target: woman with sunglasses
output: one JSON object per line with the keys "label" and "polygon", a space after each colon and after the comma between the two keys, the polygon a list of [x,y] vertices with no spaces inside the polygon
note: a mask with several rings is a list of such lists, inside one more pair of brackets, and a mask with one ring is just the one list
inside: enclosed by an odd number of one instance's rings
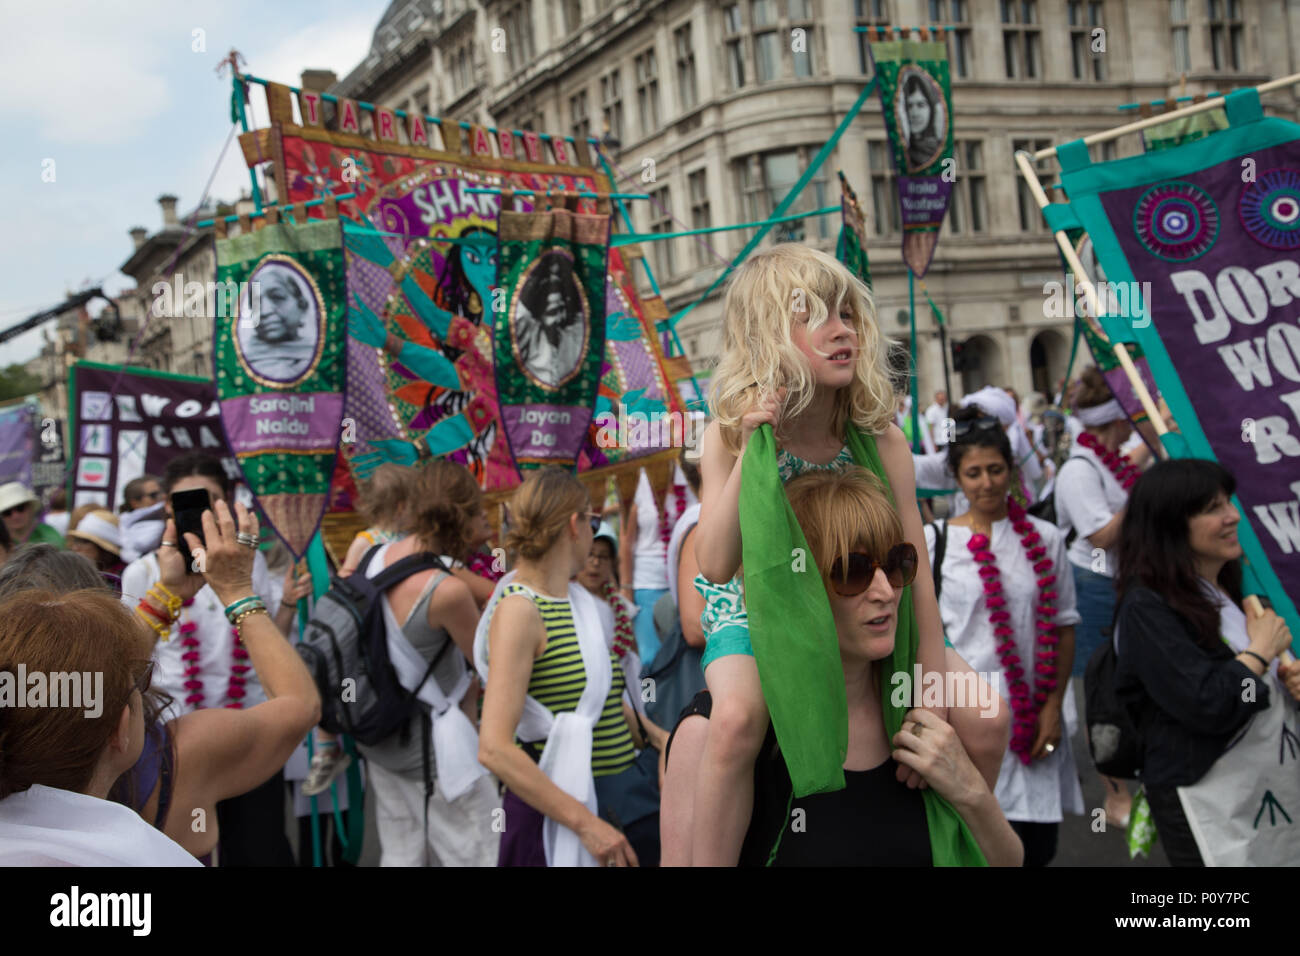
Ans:
{"label": "woman with sunglasses", "polygon": [[[267,615],[261,601],[252,596],[254,549],[245,542],[257,539],[257,518],[237,503],[234,516],[224,502],[218,500],[214,511],[204,512],[205,571],[202,577],[186,574],[187,561],[179,543],[159,549],[160,581],[135,608],[141,659],[149,662],[138,685],[144,697],[143,743],[136,751],[137,759],[114,782],[108,798],[127,807],[205,864],[221,837],[216,804],[257,789],[278,772],[319,717],[320,703],[314,681],[290,643]],[[190,596],[207,583],[226,607],[237,607],[239,647],[271,698],[247,709],[207,708],[162,721],[170,697],[150,685],[154,663],[151,658],[162,621],[172,613],[165,595]],[[7,603],[34,590],[49,591],[60,602],[104,585],[88,561],[79,555],[42,545],[22,550],[0,573],[0,600]],[[166,522],[165,540],[176,541],[174,522]],[[190,549],[199,544],[192,534],[183,547]]]}
{"label": "woman with sunglasses", "polygon": [[[889,674],[903,589],[914,581],[919,559],[879,479],[857,466],[839,472],[812,471],[788,483],[787,494],[829,598],[843,671],[849,718],[845,789],[797,799],[771,727],[754,768],[754,806],[740,856],[742,866],[931,866],[930,834],[922,792],[899,780],[898,765],[914,771],[956,810],[990,865],[1019,866],[1022,846],[995,801],[986,774],[977,767],[950,724],[926,709],[910,708],[892,741],[887,734],[883,712],[898,676]],[[666,788],[674,785],[673,750],[683,728],[695,722],[684,716],[669,746]],[[708,718],[711,702],[707,690],[696,697],[693,713]]]}
{"label": "woman with sunglasses", "polygon": [[15,547],[27,544],[49,543],[59,547],[64,546],[64,540],[61,534],[48,524],[40,521],[40,498],[20,482],[10,482],[0,486],[0,516]]}
{"label": "woman with sunglasses", "polygon": [[1066,694],[1078,615],[1062,532],[1047,522],[1029,515],[1010,495],[1017,484],[1010,441],[998,421],[977,406],[966,406],[954,415],[953,441],[948,448],[949,467],[970,506],[962,515],[925,528],[944,629],[955,650],[979,673],[999,674],[999,691],[1012,708],[1013,740],[1003,758],[995,792],[997,800],[1024,844],[1026,866],[1044,866],[1055,856],[1059,824],[1065,812],[1084,814],[1082,795],[1070,747],[1069,728],[1075,721],[1073,702]]}
{"label": "woman with sunglasses", "polygon": [[623,701],[625,685],[618,657],[607,645],[595,600],[573,577],[584,567],[601,521],[584,486],[569,472],[551,466],[533,472],[515,493],[510,509],[513,525],[505,545],[517,558],[516,567],[500,581],[475,633],[475,661],[486,685],[479,742],[479,761],[503,781],[505,821],[498,862],[502,866],[639,865],[628,836],[600,816],[597,798],[600,781],[630,769],[637,757]]}

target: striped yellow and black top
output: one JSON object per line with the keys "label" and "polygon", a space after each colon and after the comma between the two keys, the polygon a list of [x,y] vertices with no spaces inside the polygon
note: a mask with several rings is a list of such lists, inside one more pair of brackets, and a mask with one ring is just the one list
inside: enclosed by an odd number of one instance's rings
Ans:
{"label": "striped yellow and black top", "polygon": [[[539,594],[522,585],[511,584],[505,588],[504,595],[519,594],[532,600],[540,612],[546,632],[546,649],[534,663],[527,693],[555,714],[575,711],[586,684],[586,676],[569,600],[550,598]],[[601,777],[621,772],[634,762],[636,753],[623,713],[622,698],[624,683],[618,658],[611,651],[612,681],[604,706],[593,732],[592,768],[594,776]]]}

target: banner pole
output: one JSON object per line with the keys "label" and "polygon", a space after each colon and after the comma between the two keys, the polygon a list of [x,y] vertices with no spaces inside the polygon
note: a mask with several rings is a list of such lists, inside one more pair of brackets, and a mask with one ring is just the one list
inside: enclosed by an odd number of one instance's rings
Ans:
{"label": "banner pole", "polygon": [[[1223,108],[1224,102],[1223,98],[1213,98],[1165,113],[1161,113],[1108,130],[1084,137],[1082,141],[1086,146],[1113,140],[1129,133],[1216,108]],[[1300,84],[1300,72],[1268,82],[1255,87],[1256,91],[1261,94],[1289,86]],[[1038,151],[1032,155],[1035,161],[1051,158],[1057,156],[1057,147],[1053,146],[1047,149]]]}
{"label": "banner pole", "polygon": [[909,266],[909,301],[911,369],[910,381],[912,437],[913,452],[919,454],[923,446],[921,440],[919,421],[919,382],[915,309],[915,277]]}
{"label": "banner pole", "polygon": [[[1157,434],[1163,437],[1169,430],[1151,395],[1136,368],[1123,342],[1111,342],[1112,349]],[[1075,276],[1075,288],[1082,289],[1094,316],[1099,318],[1106,312],[1094,287],[1064,230],[1056,230],[1053,235],[1062,254]],[[1050,202],[1030,162],[1030,154],[1026,151],[1019,151],[1014,155],[1021,174],[1041,211],[1048,206]],[[1168,452],[1161,442],[1160,451],[1162,458],[1168,458]]]}

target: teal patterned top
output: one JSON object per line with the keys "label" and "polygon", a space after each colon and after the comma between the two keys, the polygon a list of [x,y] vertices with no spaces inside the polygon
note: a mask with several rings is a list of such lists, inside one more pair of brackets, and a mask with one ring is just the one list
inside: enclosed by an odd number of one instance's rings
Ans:
{"label": "teal patterned top", "polygon": [[[701,622],[707,639],[713,644],[713,636],[732,626],[748,630],[747,612],[744,603],[741,576],[739,571],[731,580],[721,585],[711,583],[701,575],[697,575],[694,582],[696,588],[707,601]],[[822,464],[806,461],[782,449],[777,452],[777,465],[783,484],[806,473],[822,470],[842,470],[854,464],[849,447],[845,445],[831,462]],[[706,651],[705,664],[714,657]]]}

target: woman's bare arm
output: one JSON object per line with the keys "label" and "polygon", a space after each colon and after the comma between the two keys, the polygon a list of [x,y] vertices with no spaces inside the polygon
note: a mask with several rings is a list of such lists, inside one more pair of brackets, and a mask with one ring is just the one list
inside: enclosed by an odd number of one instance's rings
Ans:
{"label": "woman's bare arm", "polygon": [[741,484],[742,458],[730,454],[724,446],[719,425],[715,422],[709,425],[702,439],[701,462],[701,513],[694,544],[695,557],[700,571],[706,579],[720,585],[732,579],[740,565],[742,548],[739,515],[739,500]]}

